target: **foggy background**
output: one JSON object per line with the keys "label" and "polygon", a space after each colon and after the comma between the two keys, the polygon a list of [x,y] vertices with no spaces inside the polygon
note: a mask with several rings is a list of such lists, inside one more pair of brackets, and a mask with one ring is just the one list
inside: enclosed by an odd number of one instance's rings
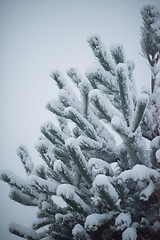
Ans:
{"label": "foggy background", "polygon": [[[31,155],[37,164],[40,160],[34,146],[40,135],[40,126],[48,120],[54,121],[53,115],[45,109],[46,103],[54,97],[57,91],[56,85],[49,76],[52,71],[58,69],[64,73],[71,67],[77,67],[82,74],[95,60],[91,50],[87,42],[87,37],[93,34],[99,34],[106,47],[120,42],[124,47],[127,58],[135,60],[135,76],[138,89],[143,85],[150,87],[150,73],[148,69],[146,61],[140,55],[140,29],[141,23],[140,8],[146,4],[150,3],[160,8],[160,0],[154,0],[69,0],[0,0],[0,170],[4,169],[8,169],[19,175],[24,176],[24,171],[21,163],[16,153],[17,147],[20,143],[24,143],[28,148]],[[9,188],[6,184],[0,181],[0,239],[5,240],[11,240],[22,239],[8,233],[8,224],[12,222],[16,222],[29,227],[35,217],[35,209],[30,207],[24,207],[8,198]]]}

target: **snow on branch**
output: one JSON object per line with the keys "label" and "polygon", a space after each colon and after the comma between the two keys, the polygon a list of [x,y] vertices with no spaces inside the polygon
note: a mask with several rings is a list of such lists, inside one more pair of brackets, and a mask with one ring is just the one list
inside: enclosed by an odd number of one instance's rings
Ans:
{"label": "snow on branch", "polygon": [[10,224],[9,229],[11,233],[17,235],[17,236],[25,238],[31,240],[39,240],[39,234],[35,232],[35,231],[31,229],[15,223],[11,223],[13,224]]}
{"label": "snow on branch", "polygon": [[110,164],[100,159],[96,158],[91,158],[88,162],[88,167],[91,172],[92,176],[94,177],[99,174],[110,175],[112,176],[113,175],[113,171],[112,168]]}
{"label": "snow on branch", "polygon": [[123,63],[125,62],[125,57],[124,50],[122,45],[112,45],[110,48],[110,50],[112,57],[116,64]]}
{"label": "snow on branch", "polygon": [[91,239],[88,234],[86,230],[84,229],[82,225],[78,224],[76,224],[72,230],[73,239],[76,240],[91,240]]}
{"label": "snow on branch", "polygon": [[109,178],[109,177],[102,174],[100,174],[96,176],[93,182],[93,189],[95,196],[99,196],[103,199],[105,199],[109,206],[109,207],[113,208],[116,207],[116,209],[119,205],[119,197],[117,192],[113,185],[110,183]]}
{"label": "snow on branch", "polygon": [[[47,141],[43,139],[39,139],[37,143],[35,145],[36,150],[40,153],[42,158],[50,169],[53,169],[53,164],[56,159],[54,152],[54,147],[52,147],[50,143]],[[40,168],[36,168],[39,166],[36,167],[34,172],[37,172],[36,176],[37,174],[38,176],[38,172],[46,172],[42,169],[44,169],[44,166],[40,166]]]}
{"label": "snow on branch", "polygon": [[5,182],[9,184],[10,186],[15,187],[20,190],[24,193],[28,193],[26,194],[30,193],[30,188],[28,183],[22,178],[16,175],[12,172],[8,170],[4,170],[0,172],[0,179]]}
{"label": "snow on branch", "polygon": [[[104,140],[107,144],[107,146],[110,146],[113,151],[113,149],[116,143],[114,138],[113,135],[103,123],[102,121],[99,121],[99,119],[97,115],[95,113],[91,112],[90,113],[88,117],[88,121],[93,125],[94,129],[96,129],[96,132],[98,136],[98,138],[102,139],[102,141]],[[98,140],[99,142],[99,139]]]}
{"label": "snow on branch", "polygon": [[59,100],[61,104],[62,104],[64,108],[66,108],[70,106],[74,107],[75,108],[76,108],[79,112],[81,108],[81,104],[77,97],[77,95],[76,97],[73,93],[73,91],[68,92],[64,89],[60,89],[62,90],[59,90],[58,95]]}
{"label": "snow on branch", "polygon": [[86,230],[90,232],[91,231],[97,231],[97,229],[106,223],[113,218],[113,216],[117,213],[115,213],[111,211],[111,212],[101,214],[95,213],[92,214],[88,216],[87,217],[84,225]]}
{"label": "snow on branch", "polygon": [[130,81],[131,85],[131,87],[130,85],[133,94],[136,94],[136,90],[135,81],[133,75],[133,70],[135,69],[135,65],[134,61],[130,60],[128,60],[126,61],[128,72],[128,77]]}
{"label": "snow on branch", "polygon": [[91,90],[89,94],[90,99],[91,103],[95,106],[102,115],[103,118],[108,121],[111,122],[111,119],[116,116],[118,116],[122,117],[122,115],[119,110],[115,108],[110,101],[106,96],[104,97],[98,89],[93,89],[95,90]]}
{"label": "snow on branch", "polygon": [[133,131],[133,132],[137,129],[141,122],[143,118],[146,106],[148,102],[148,95],[146,94],[141,94],[138,100],[134,114],[134,117],[132,125]]}
{"label": "snow on branch", "polygon": [[130,227],[126,229],[122,234],[122,240],[137,240],[138,235],[137,234],[136,228],[132,227]]}
{"label": "snow on branch", "polygon": [[32,228],[35,230],[37,230],[41,228],[54,222],[54,218],[52,217],[48,217],[44,218],[35,220],[32,224]]}
{"label": "snow on branch", "polygon": [[117,230],[121,230],[122,231],[130,226],[132,222],[131,217],[129,213],[123,213],[123,212],[119,214],[115,220],[115,225],[117,229]]}
{"label": "snow on branch", "polygon": [[67,90],[62,89],[61,90],[60,89],[58,93],[58,97],[60,101],[60,102],[63,106],[64,108],[68,107],[72,105],[74,106],[75,101],[72,100],[66,91]]}
{"label": "snow on branch", "polygon": [[75,123],[76,123],[81,130],[83,130],[86,135],[92,139],[96,140],[97,139],[97,135],[96,132],[91,124],[80,114],[77,110],[72,107],[69,107],[65,109],[64,113],[66,118],[70,119]]}
{"label": "snow on branch", "polygon": [[119,178],[121,178],[124,182],[128,180],[128,179],[132,179],[133,181],[146,180],[149,182],[152,179],[156,179],[156,180],[160,179],[160,173],[156,170],[149,168],[143,165],[138,164],[136,165],[130,170],[123,171],[118,177]]}
{"label": "snow on branch", "polygon": [[127,126],[125,121],[123,121],[123,119],[118,116],[114,116],[111,121],[111,124],[114,130],[123,138],[125,137],[126,138],[128,137],[126,136],[131,137],[133,135],[129,128]]}
{"label": "snow on branch", "polygon": [[151,142],[151,148],[155,149],[156,150],[160,149],[160,136],[156,136]]}
{"label": "snow on branch", "polygon": [[82,135],[77,138],[77,143],[78,145],[82,150],[87,149],[91,150],[91,149],[93,150],[98,149],[102,149],[103,147],[103,142],[101,141],[96,141],[85,136],[82,136]]}
{"label": "snow on branch", "polygon": [[35,176],[29,179],[29,184],[34,188],[40,193],[42,193],[52,195],[56,193],[56,190],[60,183],[52,179],[49,180],[49,179],[46,180],[41,178],[37,176]]}
{"label": "snow on branch", "polygon": [[154,191],[155,190],[155,186],[152,180],[150,180],[150,181],[146,188],[141,191],[140,196],[140,200],[147,201],[148,201],[148,200]]}
{"label": "snow on branch", "polygon": [[33,196],[31,198],[29,195],[25,194],[20,190],[19,190],[14,187],[12,187],[9,193],[9,195],[10,199],[11,199],[23,205],[28,206],[37,206],[38,202],[38,199],[35,197],[34,199]]}
{"label": "snow on branch", "polygon": [[[54,79],[58,86],[60,90],[64,90],[59,92],[61,93],[62,91],[63,93],[66,92],[65,97],[65,98],[71,100],[69,101],[73,100],[73,105],[75,101],[77,104],[78,102],[78,98],[77,96],[69,85],[67,81],[59,71],[54,71],[56,72],[53,72],[50,76]],[[61,99],[63,103],[64,98],[63,98]],[[67,101],[64,102],[67,103]],[[62,96],[64,97],[64,95]],[[59,99],[60,101],[60,98]]]}
{"label": "snow on branch", "polygon": [[99,85],[102,85],[106,87],[106,92],[110,93],[108,94],[113,94],[118,91],[117,86],[115,79],[115,78],[110,72],[106,72],[102,67],[102,66],[96,63],[91,67],[88,68],[85,74],[86,74],[86,76],[89,80],[93,88],[98,88]]}
{"label": "snow on branch", "polygon": [[133,133],[131,130],[131,128],[126,126],[126,122],[122,121],[123,120],[118,117],[114,117],[111,123],[114,130],[121,136],[128,151],[128,153],[132,160],[132,167],[136,164],[142,164],[142,163],[149,166],[151,165],[150,160],[149,152],[150,151],[146,150],[146,143],[144,139],[143,140],[142,135],[140,131]]}
{"label": "snow on branch", "polygon": [[28,175],[30,175],[32,172],[34,168],[34,165],[30,156],[28,150],[25,145],[22,145],[22,144],[18,147],[17,152],[17,154],[20,158],[23,164],[25,170]]}
{"label": "snow on branch", "polygon": [[160,149],[156,151],[155,156],[158,163],[160,163]]}
{"label": "snow on branch", "polygon": [[87,119],[88,114],[89,100],[89,92],[91,88],[90,83],[86,80],[87,81],[82,81],[79,85],[80,93],[81,91],[82,101],[82,105],[84,117],[85,115]]}
{"label": "snow on branch", "polygon": [[50,122],[49,122],[45,124],[41,127],[41,131],[44,135],[52,144],[57,145],[63,145],[65,143],[65,139],[64,141],[65,137],[64,134],[54,125]]}
{"label": "snow on branch", "polygon": [[75,176],[74,175],[61,160],[56,160],[54,163],[54,170],[57,174],[62,176],[63,179],[67,182],[71,184],[75,183],[75,178],[74,180]]}
{"label": "snow on branch", "polygon": [[128,87],[129,81],[127,75],[127,68],[125,64],[120,63],[117,67],[116,74],[117,81],[119,85],[120,96],[121,98],[121,105],[124,117],[126,121],[128,126],[130,126],[130,120],[132,117],[132,110],[131,108],[133,103],[131,101],[130,91],[129,86]]}
{"label": "snow on branch", "polygon": [[115,65],[108,53],[106,51],[99,37],[94,35],[95,36],[92,36],[88,38],[88,42],[93,51],[94,54],[101,64],[105,70],[111,72],[114,76],[115,74]]}
{"label": "snow on branch", "polygon": [[159,57],[159,55],[157,60],[155,57],[158,54],[156,53],[160,53],[160,43],[159,45],[160,39],[160,20],[159,22],[160,16],[160,11],[154,6],[149,4],[144,6],[143,7],[141,10],[141,15],[143,20],[143,24],[141,27],[141,46],[143,55],[147,58],[151,66],[155,66],[153,65],[158,61]]}
{"label": "snow on branch", "polygon": [[67,73],[68,75],[73,81],[77,86],[78,88],[78,86],[81,81],[81,76],[80,75],[75,68],[72,68],[68,70]]}
{"label": "snow on branch", "polygon": [[61,184],[57,189],[57,196],[61,196],[64,200],[67,203],[74,208],[74,210],[87,213],[87,214],[91,212],[90,208],[81,198],[75,191],[75,187],[69,184]]}
{"label": "snow on branch", "polygon": [[91,184],[91,179],[88,171],[87,162],[85,159],[85,158],[80,148],[76,143],[74,138],[70,138],[68,139],[67,139],[66,143],[66,147],[72,159],[78,168],[80,172],[81,175],[86,179],[89,184]]}
{"label": "snow on branch", "polygon": [[51,112],[58,116],[63,117],[63,114],[64,108],[60,102],[59,99],[57,100],[53,100],[47,103],[46,108]]}
{"label": "snow on branch", "polygon": [[64,88],[66,84],[64,83],[66,82],[64,78],[60,72],[58,71],[56,71],[50,74],[50,76],[54,79],[57,84],[59,88],[60,89]]}

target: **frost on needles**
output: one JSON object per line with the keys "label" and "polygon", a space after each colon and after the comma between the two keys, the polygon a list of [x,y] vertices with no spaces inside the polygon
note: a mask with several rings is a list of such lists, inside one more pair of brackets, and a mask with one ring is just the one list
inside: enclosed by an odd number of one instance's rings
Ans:
{"label": "frost on needles", "polygon": [[[44,165],[35,166],[27,149],[24,145],[20,146],[17,152],[25,169],[27,178],[25,180],[19,177],[14,173],[7,171],[1,171],[1,179],[11,186],[9,197],[22,205],[37,207],[37,219],[32,221],[31,229],[14,223],[9,226],[10,232],[25,239],[36,240],[67,240],[71,239],[78,240],[158,240],[160,235],[160,217],[159,213],[160,207],[160,133],[160,80],[158,76],[160,68],[160,13],[155,7],[148,5],[141,10],[143,21],[141,32],[141,43],[143,55],[147,60],[151,69],[151,92],[144,91],[140,94],[137,93],[133,75],[134,63],[126,59],[122,45],[114,46],[108,52],[99,38],[95,35],[88,38],[88,42],[97,60],[97,64],[87,70],[84,77],[73,68],[67,71],[68,77],[64,77],[56,70],[51,76],[59,88],[59,93],[56,99],[47,104],[47,108],[57,117],[58,125],[48,122],[41,127],[42,136],[36,145],[37,150],[44,161]],[[69,79],[75,84],[75,89],[71,89],[68,84]],[[119,135],[120,143],[115,139],[115,133]]]}

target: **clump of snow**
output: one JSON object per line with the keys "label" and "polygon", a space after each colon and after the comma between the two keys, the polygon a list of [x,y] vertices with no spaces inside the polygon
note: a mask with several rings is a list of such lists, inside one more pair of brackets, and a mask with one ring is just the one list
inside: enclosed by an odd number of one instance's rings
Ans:
{"label": "clump of snow", "polygon": [[119,54],[118,55],[120,54],[123,59],[124,62],[125,60],[125,55],[123,46],[119,43],[120,44],[114,44],[110,45],[109,50],[110,48],[111,53],[115,53],[115,55]]}
{"label": "clump of snow", "polygon": [[60,223],[68,221],[72,221],[73,217],[74,218],[72,213],[68,212],[70,213],[65,214],[57,213],[55,216],[55,220],[58,222],[62,222]]}
{"label": "clump of snow", "polygon": [[41,131],[44,132],[45,132],[53,137],[57,137],[54,139],[59,142],[63,142],[65,137],[63,133],[63,132],[60,131],[58,127],[55,126],[52,122],[48,121],[47,123],[42,125],[41,127]]}
{"label": "clump of snow", "polygon": [[130,130],[130,133],[128,128],[127,130],[127,126],[125,122],[121,116],[121,118],[118,116],[114,116],[111,121],[111,124],[113,128],[114,129],[122,132],[129,136],[131,136],[132,132]]}
{"label": "clump of snow", "polygon": [[90,86],[89,81],[88,81],[85,79],[83,79],[79,85],[80,91],[82,95],[87,94],[88,94],[90,90]]}
{"label": "clump of snow", "polygon": [[119,63],[117,66],[117,72],[120,72],[124,77],[125,79],[128,74],[128,70],[127,67],[125,63]]}
{"label": "clump of snow", "polygon": [[53,99],[55,100],[50,100],[52,101],[48,102],[46,106],[48,110],[52,112],[57,114],[59,116],[65,116],[63,114],[64,108],[60,102],[58,98],[58,101],[57,99]]}
{"label": "clump of snow", "polygon": [[153,229],[156,233],[159,229],[160,231],[160,220],[159,222],[158,220],[154,222],[153,227]]}
{"label": "clump of snow", "polygon": [[102,199],[98,196],[93,196],[95,197],[91,197],[91,203],[96,206],[99,206],[97,205],[101,204]]}
{"label": "clump of snow", "polygon": [[160,163],[160,149],[158,149],[155,154],[157,162]]}
{"label": "clump of snow", "polygon": [[130,59],[131,60],[127,60],[127,65],[128,69],[133,71],[135,69],[135,65],[134,61]]}
{"label": "clump of snow", "polygon": [[59,89],[63,89],[68,93],[69,97],[75,101],[76,103],[77,101],[77,97],[75,93],[74,95],[74,92],[67,81],[68,80],[64,78],[63,74],[59,71],[57,70],[50,74],[50,76],[54,79],[57,84],[59,88]]}
{"label": "clump of snow", "polygon": [[151,147],[157,149],[160,147],[160,136],[156,136],[151,142]]}
{"label": "clump of snow", "polygon": [[35,149],[39,152],[46,152],[49,146],[49,142],[45,141],[47,140],[43,138],[40,138],[35,144]]}
{"label": "clump of snow", "polygon": [[41,205],[41,209],[44,211],[50,208],[51,208],[51,204],[46,201],[42,201]]}
{"label": "clump of snow", "polygon": [[99,174],[109,175],[113,175],[113,171],[111,167],[111,165],[104,161],[100,159],[96,158],[91,158],[88,162],[88,167],[91,172],[93,176],[95,176]]}
{"label": "clump of snow", "polygon": [[141,191],[140,196],[140,200],[147,201],[154,191],[155,187],[155,186],[152,180],[151,179],[148,185],[145,189]]}
{"label": "clump of snow", "polygon": [[91,239],[86,231],[83,227],[82,225],[78,224],[76,224],[73,229],[72,231],[73,239],[76,240],[83,240],[83,239],[87,240],[91,240]]}
{"label": "clump of snow", "polygon": [[[112,144],[116,145],[114,144],[116,143],[117,148],[123,141],[119,134],[115,132],[110,124],[106,124],[105,122],[105,125],[107,129],[112,135],[113,139],[114,138],[115,143]],[[110,143],[110,140],[109,141]]]}
{"label": "clump of snow", "polygon": [[132,128],[133,132],[135,132],[143,118],[146,106],[148,102],[149,97],[148,96],[147,94],[143,93],[142,94],[141,93],[136,101],[137,102],[136,105],[136,109],[132,111],[134,112],[133,116],[134,115],[132,122],[131,120]]}
{"label": "clump of snow", "polygon": [[1,171],[0,172],[0,179],[8,183],[12,186],[16,186],[17,188],[22,190],[22,191],[28,187],[28,185],[26,181],[27,180],[25,180],[22,178],[18,176],[9,170],[3,170]]}
{"label": "clump of snow", "polygon": [[120,177],[123,181],[127,181],[128,179],[132,179],[133,181],[144,180],[150,181],[151,178],[155,178],[156,179],[160,178],[160,173],[157,171],[153,169],[147,167],[143,165],[138,164],[134,166],[131,170],[127,170],[121,173],[118,177],[119,179]]}
{"label": "clump of snow", "polygon": [[97,100],[99,104],[105,114],[111,119],[116,116],[122,117],[122,115],[120,111],[116,108],[113,105],[110,101],[107,96],[104,97],[98,89],[95,89],[91,90],[89,94],[90,100],[93,104],[97,102]]}
{"label": "clump of snow", "polygon": [[[71,93],[70,95],[71,91],[70,93],[63,89],[61,89],[58,94],[58,97],[63,106],[68,107],[66,106],[71,106],[75,107],[79,112],[80,110],[80,105],[81,107],[79,100],[78,102],[77,96],[75,96],[73,97]],[[73,94],[73,91],[72,92]]]}
{"label": "clump of snow", "polygon": [[55,80],[58,85],[60,89],[65,87],[66,86],[66,82],[62,74],[59,70],[57,70],[55,71],[50,73],[50,77],[51,77]]}
{"label": "clump of snow", "polygon": [[35,145],[36,150],[41,154],[44,155],[44,156],[50,164],[51,165],[53,164],[56,159],[53,151],[53,144],[52,144],[48,141],[45,140],[47,139],[42,138],[38,140]]}
{"label": "clump of snow", "polygon": [[84,211],[90,212],[90,208],[88,206],[80,197],[75,191],[76,188],[73,186],[69,184],[61,184],[57,189],[57,196],[60,196],[66,200],[70,200],[74,202],[77,206],[78,207],[82,209],[84,209]]}
{"label": "clump of snow", "polygon": [[81,146],[88,147],[92,149],[101,149],[102,147],[102,140],[101,142],[97,141],[96,141],[85,136],[81,136],[83,135],[79,136],[76,140],[77,140],[77,144],[81,147]]}
{"label": "clump of snow", "polygon": [[23,237],[27,239],[33,239],[37,240],[36,239],[38,240],[39,238],[39,234],[35,232],[35,231],[30,228],[25,227],[21,225],[14,223],[13,223],[9,225],[10,232],[12,233],[17,232],[19,236]]}
{"label": "clump of snow", "polygon": [[74,197],[75,193],[75,187],[69,184],[61,184],[57,189],[57,196],[65,196],[65,198],[69,199]]}
{"label": "clump of snow", "polygon": [[103,62],[102,66],[103,64],[104,69],[108,71],[109,70],[114,76],[116,65],[112,60],[111,55],[109,52],[110,51],[106,51],[106,47],[105,46],[102,42],[99,36],[97,35],[93,35],[89,37],[88,36],[88,41],[95,55],[99,60],[101,58],[99,57],[100,55],[102,59],[103,57]]}
{"label": "clump of snow", "polygon": [[97,136],[96,132],[93,127],[81,114],[81,113],[78,112],[75,108],[71,107],[67,107],[64,112],[65,116],[70,119],[78,125],[86,134],[86,135],[95,140],[97,139]]}
{"label": "clump of snow", "polygon": [[122,231],[130,226],[131,222],[132,222],[131,217],[129,213],[120,213],[116,219],[115,221],[115,225],[117,229],[117,230],[121,230]]}
{"label": "clump of snow", "polygon": [[35,231],[36,230],[40,228],[49,224],[55,220],[52,218],[45,217],[45,218],[38,219],[34,220],[34,222],[32,223],[32,227]]}
{"label": "clump of snow", "polygon": [[137,235],[136,229],[134,227],[130,227],[126,229],[122,234],[122,240],[136,240],[138,236]]}
{"label": "clump of snow", "polygon": [[56,160],[54,163],[54,171],[57,172],[61,172],[63,168],[63,166],[62,168],[63,162],[60,160]]}
{"label": "clump of snow", "polygon": [[72,230],[72,234],[75,235],[76,235],[80,234],[81,236],[81,234],[84,230],[83,226],[79,224],[76,224]]}
{"label": "clump of snow", "polygon": [[138,100],[143,103],[145,104],[147,101],[148,103],[149,97],[147,94],[143,93],[141,94],[140,95]]}
{"label": "clump of snow", "polygon": [[[160,69],[159,60],[154,66],[150,66],[151,71],[155,74],[153,75],[157,75],[159,73]],[[155,60],[155,58],[152,59]],[[156,55],[155,54],[155,56],[156,56]]]}
{"label": "clump of snow", "polygon": [[90,114],[88,118],[90,123],[93,125],[96,130],[97,134],[102,141],[103,138],[107,144],[107,146],[111,147],[112,151],[115,145],[115,141],[113,137],[112,132],[111,134],[109,130],[108,132],[108,124],[106,128],[105,123],[99,120],[97,115],[95,113],[91,112],[90,113]]}
{"label": "clump of snow", "polygon": [[101,226],[107,222],[108,220],[112,219],[113,215],[114,215],[113,212],[108,212],[110,213],[97,214],[99,213],[94,213],[88,216],[87,217],[84,225],[86,230],[89,231],[95,231]]}
{"label": "clump of snow", "polygon": [[81,164],[82,168],[86,170],[87,172],[87,161],[86,161],[84,156],[80,148],[77,144],[75,138],[68,138],[65,143],[66,147],[70,150],[74,151],[76,155],[77,156],[78,156],[80,164]]}
{"label": "clump of snow", "polygon": [[67,206],[67,205],[65,201],[64,201],[62,197],[54,195],[54,196],[51,197],[51,198],[53,202],[53,203],[62,208],[68,207]]}
{"label": "clump of snow", "polygon": [[121,170],[117,162],[114,162],[110,164],[113,172],[115,174],[113,175],[117,175],[120,174]]}
{"label": "clump of snow", "polygon": [[44,193],[46,192],[52,194],[50,193],[55,194],[57,188],[59,184],[58,182],[52,179],[50,179],[46,180],[41,178],[37,176],[33,176],[28,179],[28,183],[33,187],[34,187],[39,191]]}
{"label": "clump of snow", "polygon": [[115,189],[111,183],[110,182],[108,177],[102,174],[98,174],[100,175],[97,175],[93,182],[93,188],[95,192],[96,195],[100,194],[99,193],[99,189],[103,188],[104,191],[108,194],[115,204],[118,204],[119,202],[119,197]]}
{"label": "clump of snow", "polygon": [[29,154],[27,147],[25,145],[21,144],[18,148],[17,150],[17,154],[20,158],[23,164],[24,164],[24,168],[25,168],[27,173],[30,174],[31,174],[32,170],[33,172],[34,166],[34,165]]}
{"label": "clump of snow", "polygon": [[76,83],[77,87],[78,85],[81,81],[82,77],[79,71],[77,71],[79,70],[75,68],[71,68],[68,70],[67,71],[68,76]]}

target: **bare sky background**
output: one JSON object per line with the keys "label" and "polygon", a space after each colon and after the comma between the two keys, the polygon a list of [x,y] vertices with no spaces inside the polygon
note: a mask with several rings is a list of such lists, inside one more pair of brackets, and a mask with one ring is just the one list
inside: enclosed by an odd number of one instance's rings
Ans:
{"label": "bare sky background", "polygon": [[[138,88],[145,84],[149,89],[150,74],[146,62],[140,55],[140,27],[141,23],[140,8],[146,4],[150,3],[160,8],[160,0],[52,0],[0,0],[0,108],[1,117],[0,120],[0,169],[7,168],[24,177],[24,171],[16,153],[17,146],[23,142],[28,148],[35,162],[41,161],[34,147],[40,134],[40,126],[45,122],[49,120],[54,121],[54,117],[45,109],[46,103],[54,97],[56,93],[56,87],[49,75],[54,69],[60,69],[64,74],[69,67],[75,66],[83,73],[95,60],[86,40],[89,35],[98,34],[107,47],[113,44],[119,43],[123,44],[128,59],[133,59],[136,65],[135,76]],[[0,182],[0,239],[5,240],[15,240],[19,238],[8,233],[8,223],[13,222],[21,223],[28,227],[35,216],[35,209],[28,207],[24,207],[13,201],[8,198],[9,188],[5,183]]]}

